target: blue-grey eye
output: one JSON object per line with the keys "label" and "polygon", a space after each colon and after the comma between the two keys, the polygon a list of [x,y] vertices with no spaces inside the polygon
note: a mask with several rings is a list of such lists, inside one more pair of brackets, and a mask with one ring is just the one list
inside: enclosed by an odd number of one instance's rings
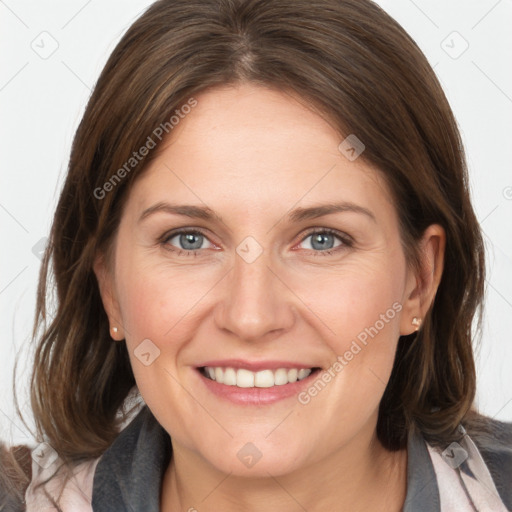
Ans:
{"label": "blue-grey eye", "polygon": [[[332,249],[342,244],[340,238],[334,234],[326,232],[317,232],[309,235],[301,242],[306,244],[305,249],[319,250],[319,251]],[[306,243],[309,239],[310,243]]]}
{"label": "blue-grey eye", "polygon": [[[211,244],[205,236],[198,232],[183,232],[175,235],[168,239],[168,243],[177,247],[181,249],[190,251],[207,248],[211,246]],[[205,243],[210,244],[205,247],[202,245]]]}

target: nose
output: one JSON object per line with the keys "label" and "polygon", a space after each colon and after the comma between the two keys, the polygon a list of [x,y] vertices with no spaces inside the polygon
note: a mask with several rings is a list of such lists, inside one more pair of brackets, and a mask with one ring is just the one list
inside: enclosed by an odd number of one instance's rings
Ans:
{"label": "nose", "polygon": [[216,324],[220,329],[231,332],[239,338],[248,341],[262,341],[287,331],[292,327],[294,320],[293,294],[269,266],[265,253],[250,264],[236,254],[234,267],[226,278],[221,302],[218,305],[215,317]]}

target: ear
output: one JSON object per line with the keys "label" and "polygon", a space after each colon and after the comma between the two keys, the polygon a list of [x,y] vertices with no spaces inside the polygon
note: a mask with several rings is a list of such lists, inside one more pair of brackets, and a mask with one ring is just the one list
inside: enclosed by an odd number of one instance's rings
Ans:
{"label": "ear", "polygon": [[119,304],[117,298],[115,291],[115,286],[113,274],[106,261],[104,254],[101,254],[96,257],[93,265],[93,269],[97,279],[100,293],[105,311],[109,319],[110,329],[110,335],[114,340],[119,341],[124,339],[124,331],[122,324]]}
{"label": "ear", "polygon": [[445,230],[439,224],[433,224],[426,229],[419,243],[420,268],[415,270],[409,269],[407,273],[406,286],[404,293],[403,309],[401,318],[400,335],[408,335],[419,329],[412,322],[414,317],[423,320],[434,300],[441,279],[444,266],[444,259],[446,240]]}

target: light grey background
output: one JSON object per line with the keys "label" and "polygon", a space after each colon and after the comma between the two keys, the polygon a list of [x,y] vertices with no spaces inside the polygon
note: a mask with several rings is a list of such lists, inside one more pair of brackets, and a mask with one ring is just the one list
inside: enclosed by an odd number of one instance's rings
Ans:
{"label": "light grey background", "polygon": [[[0,224],[2,236],[0,259],[0,439],[10,442],[33,442],[13,409],[12,374],[15,355],[19,354],[19,392],[22,408],[28,412],[26,394],[29,372],[30,340],[40,259],[39,252],[47,235],[67,164],[72,139],[91,90],[108,56],[126,29],[151,2],[138,0],[108,1],[90,0],[46,1],[0,0],[0,85],[1,153]],[[411,34],[427,56],[442,83],[460,126],[467,151],[474,204],[485,235],[488,269],[486,311],[482,344],[477,356],[479,384],[478,404],[482,412],[499,419],[512,421],[512,231],[510,226],[512,218],[512,67],[512,4],[510,0],[437,1],[415,0],[379,0],[380,4]]]}

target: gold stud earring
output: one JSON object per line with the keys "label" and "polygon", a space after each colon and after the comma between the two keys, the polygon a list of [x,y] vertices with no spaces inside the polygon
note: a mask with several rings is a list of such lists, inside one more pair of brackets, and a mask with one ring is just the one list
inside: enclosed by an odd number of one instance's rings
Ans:
{"label": "gold stud earring", "polygon": [[422,319],[418,317],[414,317],[412,320],[412,325],[413,325],[417,328],[414,330],[418,331],[421,325]]}

